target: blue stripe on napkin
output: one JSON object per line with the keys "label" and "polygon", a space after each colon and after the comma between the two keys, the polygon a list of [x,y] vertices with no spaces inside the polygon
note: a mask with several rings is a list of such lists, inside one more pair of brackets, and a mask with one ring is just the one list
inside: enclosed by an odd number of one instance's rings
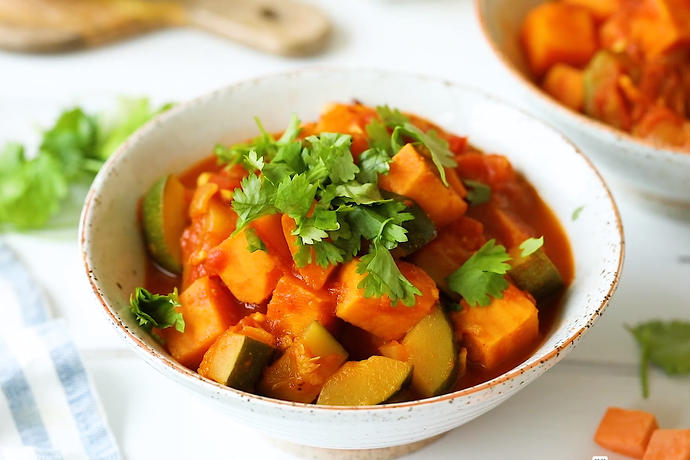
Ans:
{"label": "blue stripe on napkin", "polygon": [[52,449],[52,445],[38,409],[33,393],[27,382],[23,371],[19,364],[13,356],[4,341],[0,338],[0,386],[7,399],[18,432],[24,444],[38,448]]}
{"label": "blue stripe on napkin", "polygon": [[100,416],[98,405],[90,386],[88,377],[73,343],[67,335],[65,328],[56,328],[48,324],[37,327],[37,331],[49,350],[59,378],[64,388],[67,400],[80,433],[82,443],[87,454],[92,459],[117,459],[117,450]]}
{"label": "blue stripe on napkin", "polygon": [[36,288],[35,284],[28,272],[22,267],[9,249],[0,240],[0,277],[8,281],[13,288],[16,294],[21,307],[21,313],[25,326],[32,326],[49,320],[47,310],[41,295],[40,290]]}

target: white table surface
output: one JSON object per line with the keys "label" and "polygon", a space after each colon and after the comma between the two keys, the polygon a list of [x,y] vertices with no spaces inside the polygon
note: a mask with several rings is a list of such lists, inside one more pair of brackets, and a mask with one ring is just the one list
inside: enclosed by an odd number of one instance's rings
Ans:
{"label": "white table surface", "polygon": [[[272,72],[317,65],[373,67],[430,74],[482,88],[524,107],[520,92],[483,41],[470,0],[310,0],[328,13],[337,28],[330,49],[318,57],[293,59],[264,55],[196,30],[165,30],[101,49],[51,56],[27,56],[0,52],[0,143],[15,139],[36,146],[38,127],[48,124],[62,108],[77,103],[96,108],[119,95],[149,95],[155,102],[181,101],[234,82]],[[613,186],[626,230],[627,257],[623,278],[607,312],[575,351],[525,390],[485,416],[446,435],[441,440],[406,458],[413,459],[589,459],[596,455],[609,455],[610,460],[621,458],[593,444],[592,436],[607,405],[647,409],[656,413],[663,428],[690,428],[690,379],[672,379],[657,371],[651,372],[651,398],[642,400],[637,370],[638,348],[622,326],[655,318],[690,318],[687,300],[690,296],[690,223],[645,210],[625,192]],[[102,399],[112,430],[125,459],[178,458],[296,459],[270,445],[259,434],[220,415],[137,358],[115,334],[94,300],[81,266],[75,227],[68,225],[61,229],[3,236],[40,281],[56,316],[65,317]]]}

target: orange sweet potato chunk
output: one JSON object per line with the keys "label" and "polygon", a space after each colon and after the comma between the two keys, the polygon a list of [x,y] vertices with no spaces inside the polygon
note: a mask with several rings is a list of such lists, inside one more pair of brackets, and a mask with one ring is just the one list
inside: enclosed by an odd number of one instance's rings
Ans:
{"label": "orange sweet potato chunk", "polygon": [[409,258],[411,262],[421,268],[432,278],[439,288],[450,295],[456,295],[448,289],[447,278],[473,255],[486,241],[483,235],[484,228],[480,221],[465,216],[439,230],[436,238],[432,241],[412,254]]}
{"label": "orange sweet potato chunk", "polygon": [[162,329],[160,333],[165,342],[172,357],[183,365],[191,369],[197,369],[205,353],[224,331],[234,324],[238,322],[241,316],[241,307],[220,282],[214,278],[204,277],[198,279],[180,295],[179,299],[182,306],[176,309],[182,313],[185,323],[185,331],[181,333],[172,328]]}
{"label": "orange sweet potato chunk", "polygon": [[562,0],[563,3],[580,6],[588,10],[597,22],[601,22],[607,19],[621,8],[622,8],[625,0]]}
{"label": "orange sweet potato chunk", "polygon": [[368,137],[366,133],[366,125],[370,122],[372,118],[376,118],[376,113],[373,108],[357,104],[331,104],[323,111],[316,127],[316,132],[327,132],[347,134],[352,135],[352,143],[351,150],[355,159],[363,152],[368,149]]}
{"label": "orange sweet potato chunk", "polygon": [[[335,265],[330,264],[325,268],[313,262],[302,267],[297,269],[299,274],[304,282],[309,286],[315,289],[321,289],[326,283],[332,274],[336,269]],[[282,226],[285,239],[287,240],[290,251],[293,255],[298,251],[299,247],[295,244],[297,237],[291,233],[296,229],[295,221],[285,213],[282,217]],[[311,248],[312,262],[315,256],[313,248]]]}
{"label": "orange sweet potato chunk", "polygon": [[634,39],[641,47],[647,59],[652,60],[676,48],[690,43],[690,4],[685,0],[641,0],[630,21],[631,33]]}
{"label": "orange sweet potato chunk", "polygon": [[521,33],[521,38],[531,70],[536,77],[541,78],[555,63],[563,63],[578,67],[585,66],[597,50],[597,39],[593,16],[587,9],[565,3],[555,2],[544,2],[529,12],[524,21]]}
{"label": "orange sweet potato chunk", "polygon": [[[260,304],[269,298],[279,280],[286,270],[284,263],[284,254],[280,256],[280,250],[274,250],[280,248],[279,239],[275,237],[265,238],[265,227],[259,226],[256,230],[268,249],[268,253],[260,250],[250,253],[247,248],[248,244],[243,231],[234,236],[228,238],[209,252],[205,265],[207,272],[219,275],[223,281],[238,300],[252,304]],[[280,234],[282,238],[282,226]]]}
{"label": "orange sweet potato chunk", "polygon": [[416,150],[412,144],[406,144],[393,158],[389,173],[385,175],[379,175],[379,188],[409,197],[416,201],[438,228],[460,218],[467,209],[468,205],[454,189],[445,186],[436,172],[435,166],[430,165],[428,161]]}
{"label": "orange sweet potato chunk", "polygon": [[451,319],[458,337],[463,337],[463,344],[467,349],[469,361],[489,369],[536,344],[539,338],[539,328],[538,311],[536,307],[523,292],[512,284],[503,293],[503,299],[495,299],[486,307],[469,307],[463,299],[461,312],[451,312]]}
{"label": "orange sweet potato chunk", "polygon": [[675,430],[657,430],[653,432],[646,451],[642,460],[690,460],[690,429],[677,429]]}
{"label": "orange sweet potato chunk", "polygon": [[422,295],[416,297],[415,306],[407,307],[400,301],[393,307],[388,296],[365,298],[363,290],[357,287],[364,276],[356,273],[357,265],[360,259],[353,259],[342,267],[338,277],[339,293],[336,315],[340,318],[372,334],[385,340],[400,340],[406,332],[430,312],[439,299],[439,292],[434,281],[420,268],[412,264],[401,261],[397,263],[402,274],[416,287],[421,291]]}
{"label": "orange sweet potato chunk", "polygon": [[299,280],[291,275],[287,275],[279,280],[267,309],[266,317],[273,325],[274,335],[295,337],[301,333],[303,329],[314,321],[318,321],[323,326],[331,330],[336,323],[335,308],[335,300],[327,291],[311,289]]}
{"label": "orange sweet potato chunk", "polygon": [[550,95],[567,107],[577,111],[582,111],[584,104],[584,79],[582,71],[568,65],[559,63],[553,66],[548,72],[542,84],[543,89]]}
{"label": "orange sweet potato chunk", "polygon": [[614,407],[609,407],[601,421],[594,438],[595,442],[608,450],[637,459],[642,459],[653,432],[659,428],[655,416],[647,412],[636,410],[630,410]]}

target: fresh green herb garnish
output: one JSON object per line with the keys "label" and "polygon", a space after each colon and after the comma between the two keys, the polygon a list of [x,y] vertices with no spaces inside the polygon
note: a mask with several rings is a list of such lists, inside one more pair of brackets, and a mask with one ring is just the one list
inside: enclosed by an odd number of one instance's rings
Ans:
{"label": "fresh green herb garnish", "polygon": [[503,245],[496,245],[493,238],[485,244],[458,269],[448,277],[448,284],[450,289],[461,295],[470,306],[488,306],[491,302],[490,296],[499,299],[503,298],[503,291],[510,285],[504,276],[511,267],[507,262],[511,259]]}
{"label": "fresh green herb garnish", "polygon": [[152,110],[147,99],[122,99],[117,115],[111,117],[90,115],[78,108],[63,112],[53,127],[43,133],[43,137],[38,153],[30,159],[26,157],[23,146],[16,144],[7,144],[0,152],[0,228],[32,229],[44,227],[52,216],[58,213],[64,199],[69,195],[71,187],[91,182],[106,160],[125,139],[150,118],[169,107],[165,106],[158,110]]}
{"label": "fresh green herb garnish", "polygon": [[491,188],[487,185],[480,182],[465,179],[461,180],[467,189],[467,194],[466,199],[470,205],[475,206],[483,204],[491,200],[492,192]]}
{"label": "fresh green herb garnish", "polygon": [[649,396],[648,367],[650,363],[660,367],[669,375],[685,375],[690,374],[690,323],[679,321],[663,322],[659,320],[646,323],[641,323],[634,327],[626,326],[627,330],[634,336],[641,348],[641,356],[640,373],[644,398]]}
{"label": "fresh green herb garnish", "polygon": [[[377,185],[378,175],[387,173],[391,159],[384,146],[372,148],[361,155],[359,166],[355,163],[351,150],[351,136],[337,133],[322,133],[298,142],[299,120],[293,116],[290,126],[283,136],[277,141],[259,125],[262,134],[251,143],[228,147],[216,147],[216,153],[220,161],[243,165],[251,172],[234,193],[233,207],[239,216],[236,233],[244,229],[252,220],[278,212],[286,214],[295,220],[296,228],[293,232],[299,247],[294,256],[297,267],[302,267],[309,263],[316,263],[324,267],[351,260],[361,252],[363,239],[369,242],[368,253],[362,256],[357,271],[365,276],[359,285],[367,297],[387,295],[394,306],[401,299],[405,305],[412,306],[415,302],[415,295],[421,294],[400,272],[390,252],[400,243],[407,241],[407,232],[401,224],[414,217],[406,211],[405,204],[383,199]],[[390,113],[394,120],[400,117],[394,112]],[[391,137],[383,125],[389,144]]]}
{"label": "fresh green herb garnish", "polygon": [[522,250],[521,257],[527,257],[534,253],[542,247],[544,243],[544,238],[543,236],[539,238],[529,238],[521,243],[518,248]]}
{"label": "fresh green herb garnish", "polygon": [[584,210],[585,206],[586,205],[582,205],[574,210],[572,216],[572,221],[576,221],[579,217],[582,211]]}
{"label": "fresh green herb garnish", "polygon": [[457,167],[457,163],[455,162],[453,153],[448,149],[448,142],[443,139],[439,138],[435,131],[431,130],[426,133],[414,125],[408,122],[395,128],[392,137],[392,142],[394,150],[398,151],[404,146],[406,137],[420,143],[425,146],[428,153],[439,172],[440,177],[445,186],[449,186],[446,178],[445,167],[449,167],[453,168]]}
{"label": "fresh green herb garnish", "polygon": [[134,315],[139,324],[153,336],[157,340],[162,343],[162,339],[159,336],[152,332],[152,328],[163,329],[173,327],[179,332],[184,332],[185,328],[185,322],[181,313],[174,308],[180,305],[176,288],[173,293],[166,296],[151,293],[144,288],[138,287],[130,298],[130,310]]}
{"label": "fresh green herb garnish", "polygon": [[264,243],[261,239],[256,232],[255,228],[244,228],[244,235],[247,242],[247,249],[251,254],[259,250],[268,253],[268,251]]}

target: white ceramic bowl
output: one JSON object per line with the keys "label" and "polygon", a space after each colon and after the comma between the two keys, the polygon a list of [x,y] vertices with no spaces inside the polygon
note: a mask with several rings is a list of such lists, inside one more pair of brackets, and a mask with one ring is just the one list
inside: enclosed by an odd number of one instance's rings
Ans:
{"label": "white ceramic bowl", "polygon": [[[237,84],[173,108],[141,129],[114,154],[93,184],[82,215],[80,238],[85,269],[100,305],[119,334],[148,363],[165,375],[232,417],[275,438],[318,447],[346,449],[381,448],[420,441],[462,425],[506,400],[565,356],[572,349],[601,314],[615,288],[623,262],[623,237],[618,213],[607,188],[591,164],[566,139],[546,125],[482,93],[444,81],[415,76],[364,70],[308,70],[252,80]],[[238,141],[258,134],[253,119],[257,115],[269,131],[282,130],[294,111],[304,120],[315,120],[324,104],[331,101],[349,101],[355,98],[370,105],[387,104],[427,117],[453,132],[469,136],[471,142],[484,150],[506,154],[518,170],[523,172],[558,216],[568,235],[575,255],[576,277],[565,297],[562,314],[539,350],[523,364],[491,381],[465,390],[419,401],[371,407],[336,408],[279,401],[231,389],[204,378],[178,364],[134,322],[127,308],[130,293],[144,282],[144,247],[136,219],[137,202],[156,178],[166,173],[178,173],[209,154],[216,143]],[[578,220],[572,221],[573,210],[584,206]]]}
{"label": "white ceramic bowl", "polygon": [[624,132],[565,107],[540,89],[531,78],[519,40],[519,30],[528,11],[547,0],[475,0],[475,8],[486,39],[511,76],[518,82],[524,96],[539,115],[560,129],[568,136],[606,173],[610,173],[625,185],[651,198],[671,205],[690,206],[690,154],[652,144],[634,137]]}

